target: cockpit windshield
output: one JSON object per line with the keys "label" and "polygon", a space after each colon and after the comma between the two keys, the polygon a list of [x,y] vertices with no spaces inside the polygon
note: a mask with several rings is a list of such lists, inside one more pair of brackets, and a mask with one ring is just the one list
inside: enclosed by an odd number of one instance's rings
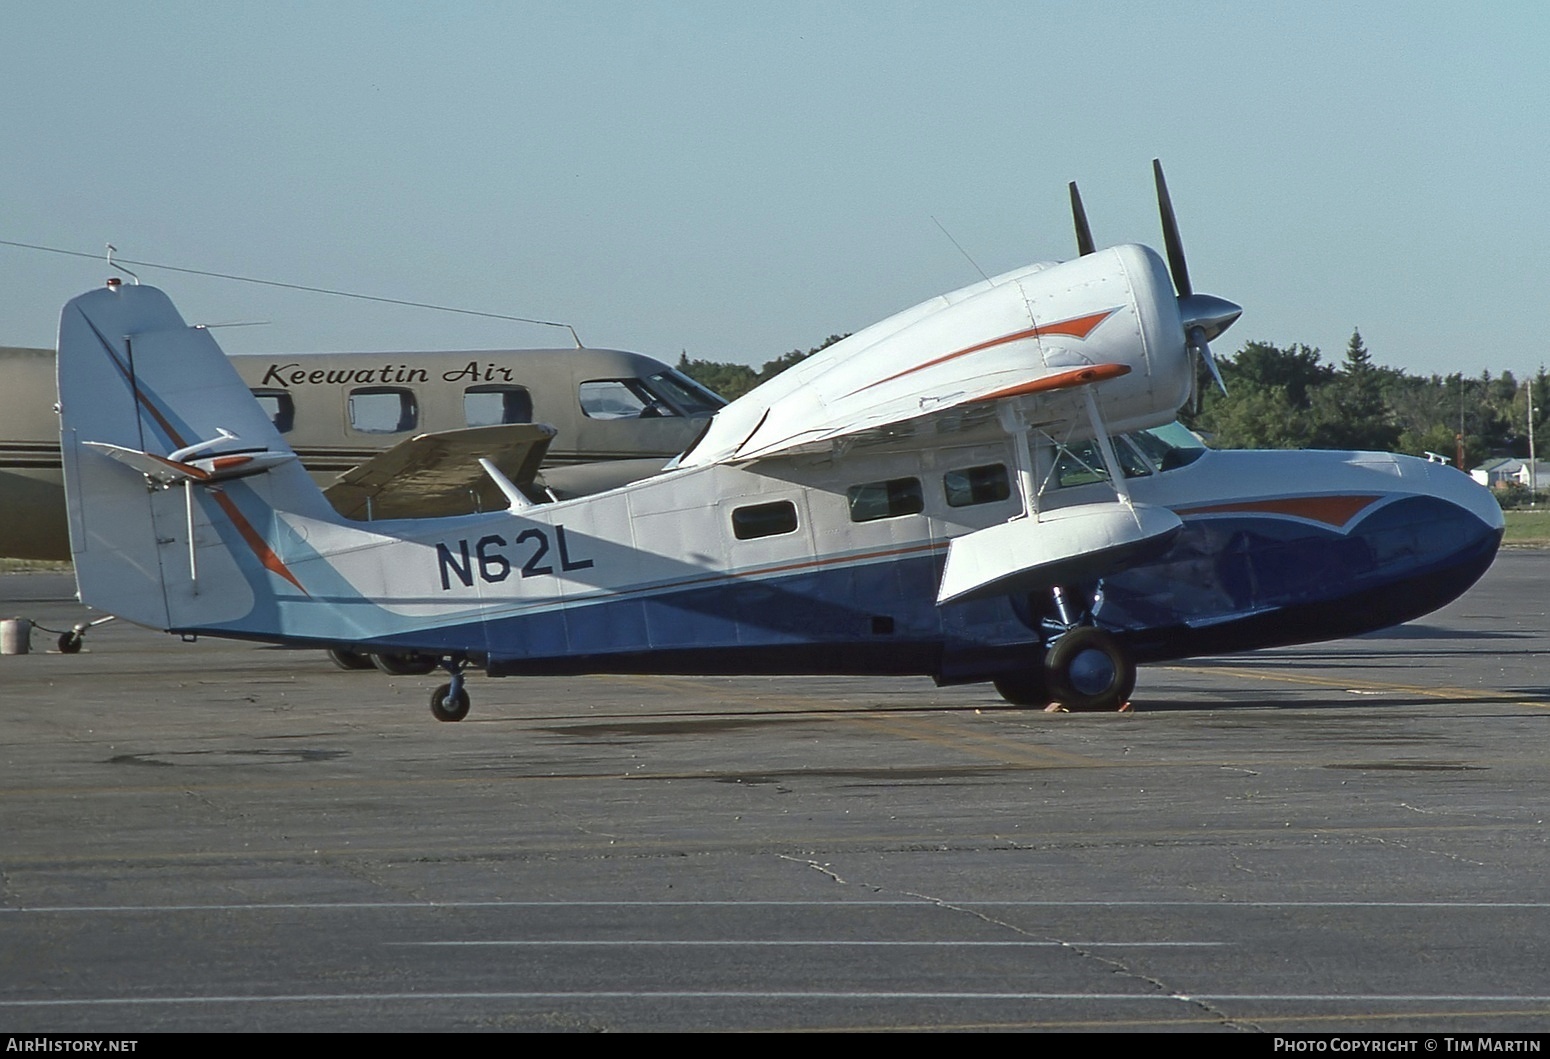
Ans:
{"label": "cockpit windshield", "polygon": [[[1114,454],[1125,477],[1136,478],[1169,471],[1191,463],[1206,451],[1205,446],[1182,424],[1176,421],[1161,427],[1111,437]],[[1055,488],[1066,488],[1110,481],[1109,470],[1096,440],[1088,439],[1083,441],[1056,445],[1054,466],[1048,482]]]}
{"label": "cockpit windshield", "polygon": [[1166,425],[1129,434],[1125,436],[1146,459],[1160,471],[1166,471],[1185,466],[1197,459],[1206,451],[1206,446],[1186,427],[1177,420]]}

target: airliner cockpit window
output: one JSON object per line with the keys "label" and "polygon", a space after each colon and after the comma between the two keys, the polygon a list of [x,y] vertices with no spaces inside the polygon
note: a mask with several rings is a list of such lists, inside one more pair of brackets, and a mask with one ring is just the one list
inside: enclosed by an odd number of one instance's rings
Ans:
{"label": "airliner cockpit window", "polygon": [[349,395],[348,406],[350,425],[354,430],[366,433],[399,433],[414,429],[418,419],[417,402],[413,391],[394,387],[369,387],[352,390]]}
{"label": "airliner cockpit window", "polygon": [[477,427],[529,423],[533,422],[533,408],[531,395],[525,387],[502,385],[481,385],[467,388],[464,392],[465,421],[468,427]]}
{"label": "airliner cockpit window", "polygon": [[597,419],[645,419],[678,417],[681,413],[639,379],[616,379],[612,380],[594,380],[581,383],[578,392],[581,408],[587,417]]}
{"label": "airliner cockpit window", "polygon": [[671,369],[648,377],[648,384],[652,390],[668,399],[685,415],[692,416],[714,413],[728,402],[713,391],[675,369]]}

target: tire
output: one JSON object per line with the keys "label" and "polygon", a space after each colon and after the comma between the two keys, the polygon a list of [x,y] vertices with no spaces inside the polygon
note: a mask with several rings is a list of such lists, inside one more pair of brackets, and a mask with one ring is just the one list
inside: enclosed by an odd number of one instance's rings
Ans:
{"label": "tire", "polygon": [[1053,698],[1043,672],[1032,671],[1005,675],[994,679],[993,684],[996,690],[1007,703],[1015,706],[1041,708],[1047,706]]}
{"label": "tire", "polygon": [[451,683],[440,685],[430,697],[430,708],[433,715],[440,722],[456,722],[466,717],[470,708],[470,699],[465,689],[459,689],[455,696],[451,694]]}
{"label": "tire", "polygon": [[1123,646],[1106,632],[1091,626],[1079,626],[1069,630],[1054,642],[1046,655],[1045,668],[1053,698],[1072,711],[1116,710],[1130,698],[1136,682],[1136,668]]}
{"label": "tire", "polygon": [[72,630],[59,635],[57,642],[58,651],[63,654],[72,654],[79,653],[83,645],[83,636],[79,633]]}
{"label": "tire", "polygon": [[341,670],[352,671],[369,670],[375,668],[373,660],[369,653],[354,648],[344,647],[329,648],[326,653],[331,662]]}
{"label": "tire", "polygon": [[428,674],[436,668],[440,660],[435,656],[408,651],[385,651],[371,653],[371,662],[379,671],[391,676],[416,676]]}

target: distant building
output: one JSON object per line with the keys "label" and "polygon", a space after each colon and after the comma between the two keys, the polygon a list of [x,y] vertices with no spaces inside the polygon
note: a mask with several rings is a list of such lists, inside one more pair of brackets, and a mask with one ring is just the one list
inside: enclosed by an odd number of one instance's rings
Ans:
{"label": "distant building", "polygon": [[1532,481],[1536,487],[1542,489],[1550,487],[1550,461],[1536,461],[1531,471],[1529,461],[1515,458],[1496,458],[1487,461],[1469,472],[1472,478],[1482,485],[1495,489],[1513,482],[1529,489]]}

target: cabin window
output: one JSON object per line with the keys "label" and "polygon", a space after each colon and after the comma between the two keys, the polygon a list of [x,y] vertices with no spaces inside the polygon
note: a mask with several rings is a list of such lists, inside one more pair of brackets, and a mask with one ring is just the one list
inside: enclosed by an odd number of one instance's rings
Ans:
{"label": "cabin window", "polygon": [[741,541],[794,532],[797,528],[798,523],[795,505],[790,500],[735,508],[732,514],[732,523],[735,537]]}
{"label": "cabin window", "polygon": [[1006,466],[1002,464],[993,464],[950,471],[945,474],[943,480],[947,503],[954,508],[1004,501],[1011,495]]}
{"label": "cabin window", "polygon": [[679,413],[657,395],[639,379],[616,379],[612,380],[592,380],[581,383],[578,392],[581,407],[586,417],[598,419],[643,419],[676,417]]}
{"label": "cabin window", "polygon": [[533,422],[533,409],[531,395],[525,387],[503,385],[481,385],[464,389],[465,420],[468,427],[477,427],[529,423]]}
{"label": "cabin window", "polygon": [[924,509],[923,491],[919,479],[909,477],[852,486],[847,492],[851,522],[864,522],[919,513]]}
{"label": "cabin window", "polygon": [[289,392],[282,390],[270,390],[256,389],[251,392],[277,431],[282,434],[288,433],[294,428],[295,416],[294,400]]}
{"label": "cabin window", "polygon": [[366,387],[350,391],[348,402],[350,425],[356,431],[367,433],[400,433],[414,429],[418,419],[417,401],[413,390],[393,387]]}

